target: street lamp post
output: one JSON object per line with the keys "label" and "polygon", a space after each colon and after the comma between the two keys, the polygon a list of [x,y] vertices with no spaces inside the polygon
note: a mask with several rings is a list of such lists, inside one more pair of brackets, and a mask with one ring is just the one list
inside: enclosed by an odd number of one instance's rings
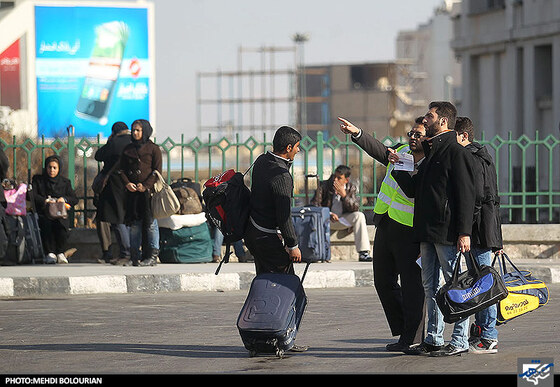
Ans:
{"label": "street lamp post", "polygon": [[299,79],[298,84],[298,91],[297,96],[300,102],[299,105],[299,114],[300,124],[303,136],[307,135],[306,93],[306,80],[304,58],[304,43],[310,39],[308,34],[297,33],[292,36],[292,39],[297,46],[299,59],[298,70]]}

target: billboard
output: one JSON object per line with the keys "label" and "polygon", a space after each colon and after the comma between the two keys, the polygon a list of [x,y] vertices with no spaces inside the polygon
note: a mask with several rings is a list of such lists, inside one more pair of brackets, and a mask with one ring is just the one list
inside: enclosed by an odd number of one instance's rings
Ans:
{"label": "billboard", "polygon": [[8,106],[12,109],[16,110],[21,108],[21,96],[20,73],[20,42],[19,39],[0,54],[0,106]]}
{"label": "billboard", "polygon": [[148,8],[97,7],[75,6],[35,6],[37,107],[38,135],[44,135],[49,138],[66,135],[66,128],[73,125],[76,136],[94,137],[99,133],[110,136],[112,123],[122,121],[130,125],[137,118],[150,119],[150,87],[151,67],[149,52]]}

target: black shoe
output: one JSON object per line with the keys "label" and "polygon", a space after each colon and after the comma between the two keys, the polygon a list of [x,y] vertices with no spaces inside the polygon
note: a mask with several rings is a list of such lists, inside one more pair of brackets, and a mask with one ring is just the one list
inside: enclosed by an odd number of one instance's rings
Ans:
{"label": "black shoe", "polygon": [[430,352],[429,356],[433,357],[454,356],[459,355],[459,357],[462,353],[466,353],[468,352],[468,348],[459,348],[454,346],[450,344],[449,344],[439,350]]}
{"label": "black shoe", "polygon": [[159,253],[159,249],[152,248],[150,251],[150,255],[146,258],[139,262],[140,267],[141,266],[156,266]]}
{"label": "black shoe", "polygon": [[401,351],[406,354],[411,355],[428,355],[432,352],[440,350],[443,346],[436,346],[423,342],[419,344],[414,344],[409,346]]}
{"label": "black shoe", "polygon": [[370,256],[368,251],[362,251],[360,252],[359,253],[359,261],[362,262],[372,262],[373,260],[374,259]]}
{"label": "black shoe", "polygon": [[149,257],[151,258],[145,259],[143,260],[138,263],[140,267],[141,266],[156,266],[157,264],[157,259],[153,257]]}
{"label": "black shoe", "polygon": [[386,345],[386,350],[392,352],[401,352],[409,347],[409,345],[401,343],[402,342],[398,342],[394,343],[391,343]]}

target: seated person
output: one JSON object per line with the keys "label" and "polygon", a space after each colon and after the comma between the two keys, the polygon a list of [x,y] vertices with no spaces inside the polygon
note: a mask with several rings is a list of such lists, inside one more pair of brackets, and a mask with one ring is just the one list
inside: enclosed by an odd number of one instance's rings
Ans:
{"label": "seated person", "polygon": [[359,211],[359,201],[356,195],[357,189],[349,180],[351,173],[351,168],[340,164],[336,169],[334,174],[330,176],[328,180],[321,182],[311,202],[313,206],[330,207],[331,225],[331,230],[353,229],[356,250],[359,254],[359,261],[366,262],[371,262],[369,237],[368,235],[365,215]]}
{"label": "seated person", "polygon": [[69,218],[63,219],[49,219],[47,216],[47,200],[51,198],[57,201],[66,203],[68,209],[78,203],[78,199],[71,185],[71,181],[60,174],[62,163],[59,156],[54,155],[46,158],[44,168],[42,174],[35,175],[32,179],[32,183],[34,194],[35,207],[38,214],[38,220],[45,257],[45,263],[68,263],[67,256],[70,250],[66,251],[66,246],[69,230]]}

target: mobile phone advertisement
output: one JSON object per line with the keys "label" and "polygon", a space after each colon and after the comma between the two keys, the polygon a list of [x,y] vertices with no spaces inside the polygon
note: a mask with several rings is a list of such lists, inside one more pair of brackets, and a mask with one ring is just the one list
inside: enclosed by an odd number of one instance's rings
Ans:
{"label": "mobile phone advertisement", "polygon": [[66,129],[72,124],[76,137],[94,137],[100,134],[107,138],[115,121],[123,121],[129,125],[137,118],[150,119],[150,86],[151,68],[149,54],[148,8],[35,6],[37,104],[38,134],[50,138],[67,136]]}

